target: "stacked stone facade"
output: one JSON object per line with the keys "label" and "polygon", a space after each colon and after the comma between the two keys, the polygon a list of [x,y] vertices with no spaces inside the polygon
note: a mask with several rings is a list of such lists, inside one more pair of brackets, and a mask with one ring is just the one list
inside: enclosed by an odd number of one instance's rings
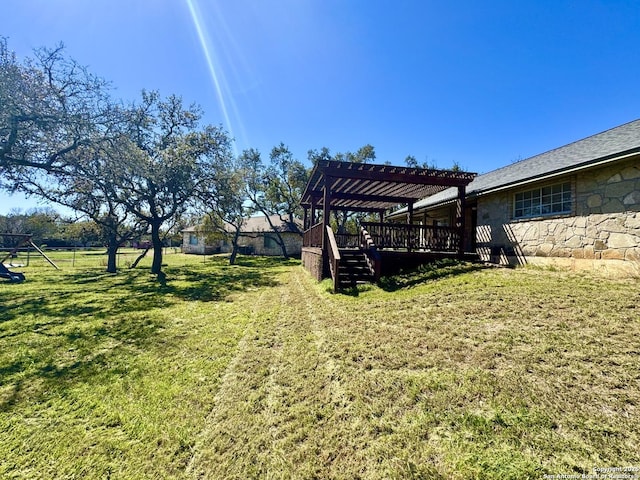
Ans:
{"label": "stacked stone facade", "polygon": [[[477,220],[476,243],[478,252],[484,260],[510,264],[537,263],[551,264],[573,268],[620,269],[637,273],[640,266],[640,160],[636,157],[626,161],[584,171],[538,184],[479,197],[477,205]],[[573,206],[571,214],[522,219],[513,219],[513,205],[515,192],[567,181],[571,181]]]}
{"label": "stacked stone facade", "polygon": [[[276,234],[271,232],[266,233],[242,234],[239,239],[239,245],[242,251],[256,255],[273,256],[278,256],[282,254],[282,248],[275,242]],[[197,244],[190,243],[190,236],[195,233],[183,232],[182,253],[196,254],[230,253],[232,250],[232,245],[230,237],[224,240],[219,240],[211,244],[207,244],[205,235],[199,235],[197,238]],[[291,232],[282,232],[281,235],[284,242],[288,255],[295,256],[300,256],[302,248],[302,239],[301,235]],[[265,242],[265,236],[269,236],[273,238],[273,242]]]}
{"label": "stacked stone facade", "polygon": [[[239,240],[239,245],[247,251],[257,255],[272,256],[278,256],[282,254],[282,248],[274,241],[278,238],[275,233],[266,232],[268,233],[242,234]],[[302,235],[291,232],[281,232],[281,236],[285,246],[288,255],[297,256],[301,256],[302,246]],[[232,248],[231,242],[229,241],[221,247],[221,252],[230,252]],[[270,237],[274,240],[266,246],[265,242],[265,235]]]}

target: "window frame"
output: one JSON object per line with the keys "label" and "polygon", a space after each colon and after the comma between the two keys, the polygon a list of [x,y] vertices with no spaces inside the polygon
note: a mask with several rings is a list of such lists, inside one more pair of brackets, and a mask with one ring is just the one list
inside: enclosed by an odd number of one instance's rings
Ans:
{"label": "window frame", "polygon": [[538,187],[519,191],[513,194],[512,215],[513,219],[518,220],[545,217],[564,216],[573,214],[574,208],[574,194],[573,183],[570,179],[565,181],[542,185]]}
{"label": "window frame", "polygon": [[274,249],[278,247],[278,244],[276,239],[272,236],[266,233],[263,237],[263,247],[266,249]]}

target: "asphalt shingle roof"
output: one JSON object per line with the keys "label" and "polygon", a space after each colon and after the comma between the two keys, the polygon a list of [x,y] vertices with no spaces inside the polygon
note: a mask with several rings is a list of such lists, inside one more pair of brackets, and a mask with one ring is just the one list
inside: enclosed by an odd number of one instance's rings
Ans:
{"label": "asphalt shingle roof", "polygon": [[[266,217],[264,216],[255,216],[244,219],[241,231],[241,233],[252,233],[271,232],[273,231]],[[283,220],[277,215],[273,215],[269,217],[275,228],[282,232],[297,232],[302,230],[302,221],[295,217],[295,224],[297,225],[297,229],[288,222]],[[203,227],[201,225],[184,228],[181,232],[186,233],[196,233]],[[227,224],[225,228],[228,232],[233,232],[234,228]]]}
{"label": "asphalt shingle roof", "polygon": [[[551,175],[559,175],[566,171],[582,167],[586,168],[595,163],[618,157],[627,153],[640,152],[640,119],[622,125],[575,142],[478,176],[467,186],[467,197],[479,196],[484,192],[528,181],[534,181],[539,178]],[[417,202],[413,209],[445,203],[457,198],[457,189],[451,188]],[[398,213],[407,210],[402,208]]]}

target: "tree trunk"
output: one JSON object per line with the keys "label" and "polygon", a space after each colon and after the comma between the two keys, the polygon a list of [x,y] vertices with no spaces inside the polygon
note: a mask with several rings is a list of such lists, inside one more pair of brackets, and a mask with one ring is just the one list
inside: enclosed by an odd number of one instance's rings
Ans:
{"label": "tree trunk", "polygon": [[106,271],[109,273],[117,273],[117,253],[119,246],[115,235],[110,235],[108,240],[107,251],[108,257],[107,262],[107,266]]}
{"label": "tree trunk", "polygon": [[265,215],[267,221],[270,226],[272,231],[276,234],[278,240],[277,241],[281,248],[283,257],[287,260],[289,257],[287,252],[285,243],[280,233],[276,227],[274,227],[273,223],[269,214],[264,208],[260,207],[259,206],[259,210]]}
{"label": "tree trunk", "polygon": [[232,252],[229,261],[230,266],[235,264],[235,262],[238,250],[238,241],[240,234],[240,227],[239,225],[236,229],[232,242]]}
{"label": "tree trunk", "polygon": [[161,274],[163,246],[162,241],[160,235],[160,224],[156,222],[151,224],[151,233],[152,245],[154,253],[152,262],[151,273],[160,275]]}
{"label": "tree trunk", "polygon": [[143,258],[145,257],[149,250],[149,248],[146,248],[136,259],[131,265],[130,267],[131,269],[135,268],[142,259]]}
{"label": "tree trunk", "polygon": [[288,254],[284,240],[279,232],[276,229],[276,234],[278,238],[284,259],[286,260],[289,258]]}

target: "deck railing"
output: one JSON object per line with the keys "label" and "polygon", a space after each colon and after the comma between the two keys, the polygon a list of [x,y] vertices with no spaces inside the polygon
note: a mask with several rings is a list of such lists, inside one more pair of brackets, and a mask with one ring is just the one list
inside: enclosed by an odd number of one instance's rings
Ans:
{"label": "deck railing", "polygon": [[413,251],[420,250],[424,251],[457,252],[460,248],[461,236],[458,228],[451,227],[393,223],[383,223],[363,222],[362,227],[366,229],[377,249],[391,249]]}
{"label": "deck railing", "polygon": [[360,248],[360,235],[358,234],[340,233],[336,233],[335,236],[337,244],[339,248]]}
{"label": "deck railing", "polygon": [[304,232],[303,237],[303,247],[315,247],[320,248],[322,247],[323,229],[323,223],[321,222],[312,226]]}

